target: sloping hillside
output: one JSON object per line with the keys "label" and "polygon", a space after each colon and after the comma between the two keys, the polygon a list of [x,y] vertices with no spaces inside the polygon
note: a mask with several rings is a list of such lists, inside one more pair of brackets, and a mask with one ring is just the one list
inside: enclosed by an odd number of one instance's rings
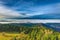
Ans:
{"label": "sloping hillside", "polygon": [[29,25],[25,24],[0,24],[0,40],[60,40],[60,32],[58,32],[50,28],[47,28],[47,27],[40,24],[27,24]]}

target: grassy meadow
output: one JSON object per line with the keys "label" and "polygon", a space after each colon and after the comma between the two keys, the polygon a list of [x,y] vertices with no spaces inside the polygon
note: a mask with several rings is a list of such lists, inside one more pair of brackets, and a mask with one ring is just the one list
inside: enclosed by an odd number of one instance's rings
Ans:
{"label": "grassy meadow", "polygon": [[31,26],[33,27],[29,27],[24,25],[20,26],[22,25],[15,26],[17,25],[7,24],[0,24],[0,40],[60,40],[60,32],[58,32],[50,28],[46,28],[46,27],[40,24],[37,24]]}

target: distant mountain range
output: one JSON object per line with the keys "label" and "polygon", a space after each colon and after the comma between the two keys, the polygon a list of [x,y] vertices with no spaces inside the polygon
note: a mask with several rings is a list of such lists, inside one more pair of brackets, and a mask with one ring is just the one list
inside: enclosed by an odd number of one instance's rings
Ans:
{"label": "distant mountain range", "polygon": [[54,29],[55,31],[59,31],[60,33],[60,23],[45,23],[47,24],[42,24],[43,26]]}

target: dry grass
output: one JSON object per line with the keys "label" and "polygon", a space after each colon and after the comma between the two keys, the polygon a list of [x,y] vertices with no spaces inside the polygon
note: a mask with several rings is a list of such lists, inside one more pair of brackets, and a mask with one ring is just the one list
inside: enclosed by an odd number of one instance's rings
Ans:
{"label": "dry grass", "polygon": [[20,35],[21,34],[10,33],[6,33],[0,32],[0,40],[13,40],[13,38]]}

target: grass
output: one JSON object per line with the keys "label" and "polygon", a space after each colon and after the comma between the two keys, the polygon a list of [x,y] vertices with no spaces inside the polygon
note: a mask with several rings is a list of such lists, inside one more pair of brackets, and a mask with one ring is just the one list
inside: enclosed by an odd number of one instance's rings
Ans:
{"label": "grass", "polygon": [[32,28],[29,28],[33,30],[28,30],[26,27],[26,30],[24,26],[23,29],[24,30],[19,33],[15,33],[17,32],[14,33],[10,32],[11,33],[7,32],[0,32],[0,40],[60,40],[60,33],[52,30],[53,29],[49,29],[45,27],[41,26],[38,26],[34,27],[30,27]]}

